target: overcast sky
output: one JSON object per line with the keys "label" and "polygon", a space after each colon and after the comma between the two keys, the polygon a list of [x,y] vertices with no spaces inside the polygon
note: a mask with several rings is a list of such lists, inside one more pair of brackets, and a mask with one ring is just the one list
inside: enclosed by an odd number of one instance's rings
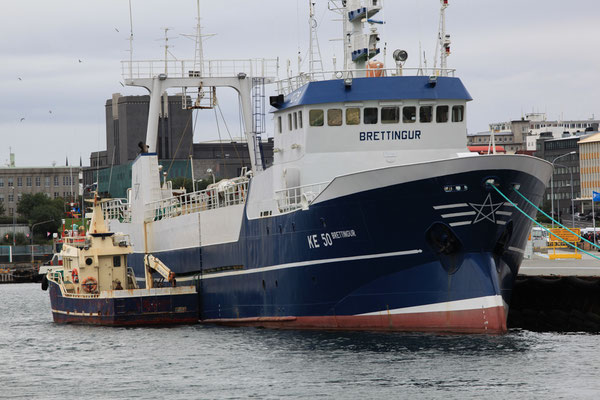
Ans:
{"label": "overcast sky", "polygon": [[[144,89],[121,87],[121,60],[128,59],[129,9],[127,0],[3,0],[0,21],[2,28],[0,75],[0,163],[5,164],[11,146],[18,166],[64,165],[66,157],[77,166],[81,155],[84,165],[89,165],[89,152],[105,149],[105,101],[114,93],[145,94]],[[452,54],[448,60],[449,68],[455,68],[474,99],[468,106],[468,131],[473,132],[488,130],[488,123],[520,118],[526,112],[546,112],[549,119],[579,119],[600,118],[600,0],[528,0],[450,0],[447,16],[447,31],[452,37]],[[205,58],[270,58],[291,59],[295,70],[298,48],[304,55],[308,46],[308,0],[201,0],[203,32],[218,34],[205,42]],[[194,33],[196,0],[133,0],[134,59],[161,59],[163,53],[161,28],[169,27],[173,54],[179,59],[193,59],[193,42],[179,35]],[[418,67],[419,41],[429,64],[433,62],[439,15],[439,0],[386,0],[384,14],[379,16],[388,22],[379,28],[390,55],[396,47],[407,50],[410,57],[405,67]],[[340,44],[341,27],[334,14],[326,11],[326,0],[316,0],[321,51],[328,70],[334,53],[340,66],[342,56]],[[219,94],[222,108],[233,132],[239,132],[237,99],[226,91]],[[214,113],[201,113],[194,141],[217,139]]]}

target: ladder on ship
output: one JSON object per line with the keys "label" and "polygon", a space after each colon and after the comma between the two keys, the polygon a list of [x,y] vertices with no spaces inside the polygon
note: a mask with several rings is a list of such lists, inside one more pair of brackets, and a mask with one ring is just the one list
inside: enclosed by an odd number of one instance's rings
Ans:
{"label": "ladder on ship", "polygon": [[253,128],[255,144],[254,148],[256,164],[256,169],[261,170],[265,168],[262,144],[261,135],[266,132],[265,103],[265,78],[252,78],[252,108]]}

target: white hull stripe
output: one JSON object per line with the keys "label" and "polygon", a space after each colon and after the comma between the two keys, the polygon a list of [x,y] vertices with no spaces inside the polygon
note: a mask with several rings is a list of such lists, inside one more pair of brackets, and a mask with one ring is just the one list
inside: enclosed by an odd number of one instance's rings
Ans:
{"label": "white hull stripe", "polygon": [[504,211],[496,211],[496,215],[511,216],[512,214],[512,212]]}
{"label": "white hull stripe", "polygon": [[418,306],[379,311],[361,314],[357,314],[360,316],[372,316],[394,314],[410,314],[417,313],[440,312],[462,311],[471,310],[477,310],[496,307],[505,307],[502,296],[498,295],[493,296],[490,296],[454,301]]}
{"label": "white hull stripe", "polygon": [[458,222],[455,222],[448,224],[452,227],[457,226],[470,225],[471,223],[471,221],[462,221]]}
{"label": "white hull stripe", "polygon": [[477,213],[474,211],[468,211],[466,212],[462,212],[446,214],[442,214],[441,217],[444,218],[449,218],[474,215]]}
{"label": "white hull stripe", "polygon": [[52,309],[53,314],[54,313],[66,315],[75,316],[95,317],[99,317],[102,316],[97,313],[72,312],[69,312],[61,310],[58,310]]}
{"label": "white hull stripe", "polygon": [[468,207],[468,204],[464,203],[459,203],[455,204],[443,205],[434,206],[432,207],[436,210],[449,209],[453,208]]}
{"label": "white hull stripe", "polygon": [[[243,270],[203,275],[201,279],[211,279],[229,276],[242,275],[265,272],[269,271],[300,267],[323,264],[372,259],[419,254],[424,251],[420,249],[414,249],[416,250],[411,250],[377,254],[373,254],[358,256],[324,259],[307,261],[270,266]],[[190,279],[194,279],[191,276]]]}

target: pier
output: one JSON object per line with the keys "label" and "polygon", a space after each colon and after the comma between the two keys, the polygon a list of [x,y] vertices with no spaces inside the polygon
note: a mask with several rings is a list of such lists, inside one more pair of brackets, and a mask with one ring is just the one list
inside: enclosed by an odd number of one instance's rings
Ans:
{"label": "pier", "polygon": [[[513,292],[508,318],[508,328],[520,328],[535,331],[586,332],[600,332],[600,262],[588,255],[582,253],[582,259],[550,259],[549,254],[535,253],[531,259],[523,261]],[[565,255],[569,252],[564,249]]]}

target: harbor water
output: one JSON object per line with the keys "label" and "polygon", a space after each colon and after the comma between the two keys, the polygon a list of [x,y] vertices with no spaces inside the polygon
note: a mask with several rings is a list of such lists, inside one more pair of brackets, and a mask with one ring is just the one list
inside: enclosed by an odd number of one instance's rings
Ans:
{"label": "harbor water", "polygon": [[600,397],[600,335],[541,333],[515,330],[501,336],[270,330],[250,328],[227,328],[201,325],[165,328],[117,328],[59,325],[52,322],[48,293],[40,290],[39,284],[0,284],[0,399],[66,399],[83,398],[106,399],[266,399],[273,398],[394,399],[535,398],[596,399]]}

